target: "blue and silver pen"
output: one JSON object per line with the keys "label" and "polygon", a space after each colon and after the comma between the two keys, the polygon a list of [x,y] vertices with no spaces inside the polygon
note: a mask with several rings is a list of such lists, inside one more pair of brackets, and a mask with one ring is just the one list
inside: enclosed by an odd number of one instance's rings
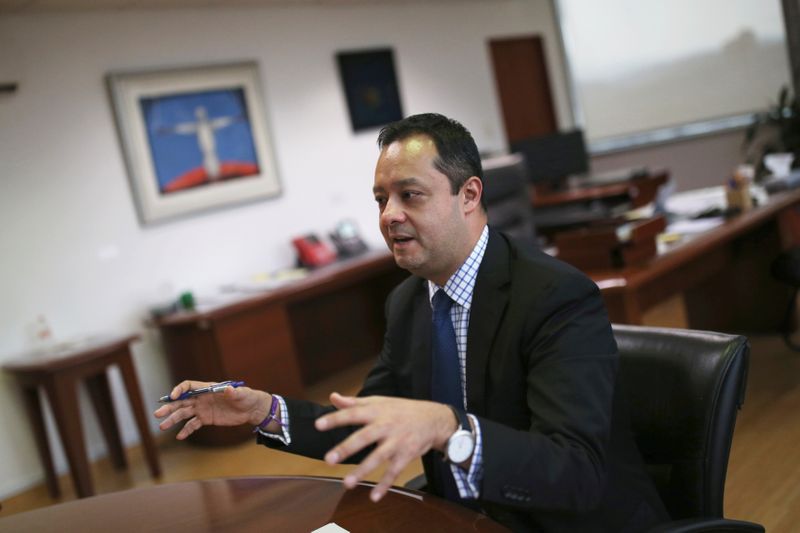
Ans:
{"label": "blue and silver pen", "polygon": [[225,388],[230,387],[236,388],[244,385],[245,381],[234,381],[228,380],[205,387],[200,388],[187,391],[181,394],[176,400],[172,400],[169,395],[162,396],[159,400],[160,403],[168,403],[173,401],[184,400],[199,395],[207,393],[215,393],[224,391]]}

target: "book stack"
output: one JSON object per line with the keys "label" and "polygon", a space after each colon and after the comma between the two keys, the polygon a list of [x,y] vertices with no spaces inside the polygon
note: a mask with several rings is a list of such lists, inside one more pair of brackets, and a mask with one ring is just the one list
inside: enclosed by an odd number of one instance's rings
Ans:
{"label": "book stack", "polygon": [[616,224],[593,226],[557,233],[554,238],[554,243],[558,251],[557,257],[582,270],[603,270],[643,264],[656,255],[657,251],[656,237],[666,229],[666,222],[663,215],[651,218]]}

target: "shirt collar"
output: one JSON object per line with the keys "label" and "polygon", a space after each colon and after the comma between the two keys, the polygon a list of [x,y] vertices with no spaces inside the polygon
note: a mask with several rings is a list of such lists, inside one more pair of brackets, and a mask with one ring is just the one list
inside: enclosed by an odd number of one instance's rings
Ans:
{"label": "shirt collar", "polygon": [[[488,241],[488,226],[484,226],[480,236],[472,251],[466,260],[456,272],[448,279],[443,288],[445,292],[452,300],[463,308],[470,309],[473,293],[478,271],[484,255]],[[428,279],[429,299],[432,303],[433,296],[440,287]]]}

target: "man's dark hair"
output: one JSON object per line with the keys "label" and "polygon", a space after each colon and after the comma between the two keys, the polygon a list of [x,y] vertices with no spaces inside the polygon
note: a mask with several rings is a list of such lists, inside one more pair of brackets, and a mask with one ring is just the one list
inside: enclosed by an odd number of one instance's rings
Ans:
{"label": "man's dark hair", "polygon": [[[482,180],[482,169],[480,155],[474,140],[468,130],[457,121],[435,113],[427,113],[414,115],[388,125],[380,131],[377,142],[380,150],[396,141],[405,139],[413,135],[423,134],[429,136],[433,140],[439,156],[434,160],[434,167],[444,174],[450,182],[452,194],[456,195],[469,177],[475,176]],[[481,204],[486,211],[486,205],[482,194]]]}

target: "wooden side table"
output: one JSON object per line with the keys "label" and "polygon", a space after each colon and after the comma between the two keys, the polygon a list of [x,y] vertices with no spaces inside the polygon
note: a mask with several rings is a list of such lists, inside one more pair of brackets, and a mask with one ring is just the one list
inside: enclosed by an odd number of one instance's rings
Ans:
{"label": "wooden side table", "polygon": [[60,492],[48,441],[43,413],[37,389],[41,386],[47,395],[68,461],[78,497],[83,498],[94,494],[80,416],[77,391],[78,381],[85,382],[107,444],[112,465],[120,469],[127,466],[106,371],[112,365],[119,366],[152,476],[159,478],[161,471],[154,440],[149,430],[136,372],[131,359],[130,343],[138,339],[137,334],[124,337],[92,341],[73,349],[56,349],[44,352],[32,353],[4,364],[3,368],[15,377],[23,391],[25,405],[33,430],[38,451],[45,471],[47,487],[51,496],[57,498]]}

